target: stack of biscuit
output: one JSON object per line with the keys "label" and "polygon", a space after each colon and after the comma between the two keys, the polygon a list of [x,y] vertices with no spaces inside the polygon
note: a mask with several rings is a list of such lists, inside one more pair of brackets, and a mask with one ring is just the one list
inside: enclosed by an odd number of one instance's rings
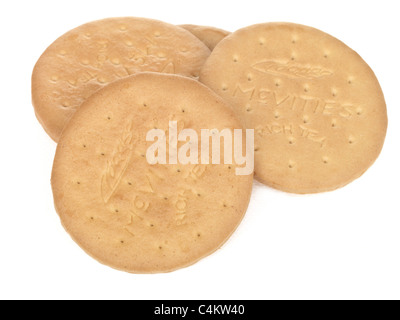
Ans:
{"label": "stack of biscuit", "polygon": [[169,272],[191,265],[221,247],[239,225],[247,209],[252,189],[253,175],[236,175],[237,164],[189,163],[150,164],[146,158],[147,142],[146,133],[153,129],[167,132],[172,120],[179,129],[189,128],[200,134],[202,129],[254,129],[254,177],[266,185],[287,192],[304,194],[330,191],[346,185],[364,173],[378,157],[384,142],[387,125],[386,106],[381,88],[372,70],[357,53],[336,38],[314,28],[290,23],[264,23],[243,28],[232,33],[212,27],[188,25],[177,26],[151,19],[126,17],[100,20],[82,25],[64,34],[49,46],[37,62],[32,75],[32,100],[37,118],[50,137],[58,144],[52,172],[52,184],[55,206],[64,227],[83,250],[102,263],[117,269],[133,273],[150,273]]}

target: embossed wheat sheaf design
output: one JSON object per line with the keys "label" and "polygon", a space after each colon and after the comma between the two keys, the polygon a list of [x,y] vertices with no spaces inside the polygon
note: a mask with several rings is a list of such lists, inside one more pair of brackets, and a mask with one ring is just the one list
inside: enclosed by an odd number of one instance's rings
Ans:
{"label": "embossed wheat sheaf design", "polygon": [[105,170],[102,176],[101,183],[101,188],[102,196],[104,203],[108,203],[108,202],[118,187],[125,172],[128,166],[132,151],[133,147],[133,134],[132,129],[134,121],[130,120],[124,130],[116,148],[113,153],[111,158],[107,161],[107,165]]}
{"label": "embossed wheat sheaf design", "polygon": [[309,79],[314,79],[332,75],[334,73],[328,70],[318,67],[306,66],[302,66],[297,64],[287,63],[281,63],[273,61],[262,61],[252,65],[252,68],[258,71],[269,74],[280,75],[284,75],[290,77],[302,78]]}

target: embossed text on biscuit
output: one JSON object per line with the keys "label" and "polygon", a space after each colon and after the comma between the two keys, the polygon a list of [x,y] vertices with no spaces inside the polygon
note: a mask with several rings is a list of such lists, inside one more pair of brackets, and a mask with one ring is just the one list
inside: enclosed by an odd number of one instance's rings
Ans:
{"label": "embossed text on biscuit", "polygon": [[314,79],[332,75],[334,73],[327,69],[321,67],[311,66],[305,66],[288,62],[289,63],[283,63],[275,61],[268,60],[264,61],[258,62],[252,65],[252,68],[258,71],[265,73],[277,75],[282,75],[297,78]]}

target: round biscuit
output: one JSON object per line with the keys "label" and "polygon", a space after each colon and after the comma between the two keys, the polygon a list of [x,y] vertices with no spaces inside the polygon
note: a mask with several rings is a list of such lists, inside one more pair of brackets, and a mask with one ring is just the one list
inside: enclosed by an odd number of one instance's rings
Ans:
{"label": "round biscuit", "polygon": [[246,128],[255,129],[255,177],[267,185],[285,191],[295,193],[313,193],[333,190],[349,183],[364,173],[378,157],[384,142],[387,126],[387,115],[384,97],[378,81],[370,67],[357,53],[337,39],[317,29],[292,23],[264,23],[240,29],[227,37],[216,47],[202,68],[199,80],[211,88],[230,104]]}
{"label": "round biscuit", "polygon": [[199,71],[210,52],[206,46],[189,32],[178,27],[164,22],[142,18],[126,17],[124,18],[112,18],[91,22],[80,26],[64,34],[50,45],[41,56],[35,66],[32,76],[32,100],[36,115],[45,130],[53,140],[57,142],[64,127],[81,103],[97,90],[118,79],[123,78],[141,71],[146,71],[178,74],[190,77],[198,77]]}
{"label": "round biscuit", "polygon": [[192,264],[220,248],[238,226],[246,211],[251,193],[253,175],[236,175],[235,170],[238,166],[234,164],[149,164],[147,160],[147,150],[152,143],[145,140],[150,129],[159,129],[169,132],[169,121],[176,121],[179,132],[185,128],[194,129],[200,137],[200,129],[240,129],[241,125],[225,102],[209,89],[195,80],[182,76],[151,73],[141,73],[117,81],[98,91],[85,101],[67,125],[58,144],[51,178],[55,206],[64,227],[75,241],[89,254],[102,263],[117,269],[135,273],[148,273],[169,272]]}
{"label": "round biscuit", "polygon": [[217,28],[208,26],[204,26],[188,24],[184,24],[179,26],[187,30],[193,34],[203,42],[205,43],[208,48],[212,51],[223,38],[224,38],[231,33],[230,32]]}

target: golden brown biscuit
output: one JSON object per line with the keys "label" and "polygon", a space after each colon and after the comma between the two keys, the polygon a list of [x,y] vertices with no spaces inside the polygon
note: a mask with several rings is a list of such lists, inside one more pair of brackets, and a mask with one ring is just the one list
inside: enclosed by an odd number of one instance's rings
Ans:
{"label": "golden brown biscuit", "polygon": [[113,18],[91,22],[80,26],[66,33],[49,46],[37,62],[32,75],[32,99],[37,117],[46,131],[53,140],[57,141],[65,125],[81,103],[96,91],[111,82],[141,71],[150,71],[179,74],[191,77],[197,77],[200,69],[210,52],[204,44],[191,34],[179,27],[155,20],[129,17],[125,18]]}
{"label": "golden brown biscuit", "polygon": [[188,24],[184,24],[179,26],[191,32],[203,42],[207,45],[208,48],[212,51],[220,41],[228,35],[231,33],[229,32],[218,28],[207,26],[203,26]]}
{"label": "golden brown biscuit", "polygon": [[221,98],[197,81],[182,76],[151,73],[142,73],[115,82],[100,90],[85,101],[68,124],[62,135],[57,148],[52,175],[52,185],[56,209],[65,228],[76,242],[89,254],[102,263],[121,270],[136,273],[150,273],[171,271],[192,264],[216,250],[226,241],[239,224],[247,208],[252,186],[252,175],[240,176],[235,174],[236,165],[198,164],[149,164],[146,159],[147,148],[154,142],[146,142],[146,133],[154,127],[168,132],[169,121],[177,121],[178,129],[191,128],[199,134],[200,129],[242,128],[240,123]]}
{"label": "golden brown biscuit", "polygon": [[306,26],[288,23],[265,23],[244,28],[235,32],[229,36],[214,50],[202,69],[200,80],[224,98],[231,105],[246,127],[255,129],[255,177],[264,183],[278,189],[295,193],[312,193],[332,190],[345,185],[360,176],[373,163],[380,153],[385,137],[387,125],[387,117],[385,101],[379,84],[373,72],[357,53],[335,38],[319,30]]}

